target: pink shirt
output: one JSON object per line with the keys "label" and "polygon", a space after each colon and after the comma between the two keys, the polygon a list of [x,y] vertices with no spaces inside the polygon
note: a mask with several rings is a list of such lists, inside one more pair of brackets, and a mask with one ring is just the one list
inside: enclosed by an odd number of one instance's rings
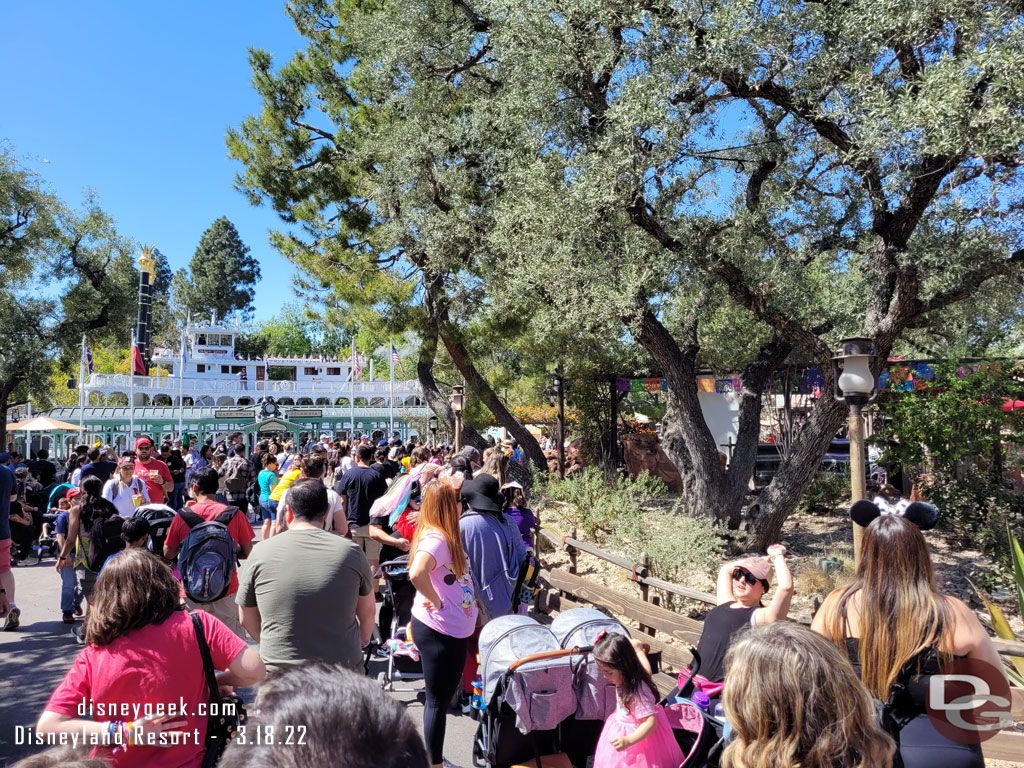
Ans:
{"label": "pink shirt", "polygon": [[428,611],[424,605],[425,598],[417,591],[411,614],[425,625],[444,635],[457,638],[469,637],[475,631],[478,610],[468,566],[461,578],[455,576],[452,567],[450,551],[443,535],[435,530],[422,535],[414,555],[424,550],[434,558],[435,565],[429,574],[434,589],[441,598],[442,604],[438,610]]}
{"label": "pink shirt", "polygon": [[[207,717],[199,713],[199,706],[207,707],[209,695],[191,616],[185,611],[176,611],[161,624],[151,624],[120,637],[108,646],[89,645],[79,653],[70,669],[52,695],[45,709],[76,718],[88,717],[88,710],[83,713],[82,707],[97,707],[91,719],[98,721],[122,720],[133,721],[148,714],[186,714],[187,724],[180,730],[189,732],[182,745],[169,747],[132,746],[116,755],[107,747],[95,747],[91,755],[110,760],[120,768],[197,768],[203,762]],[[203,625],[214,667],[224,671],[247,645],[219,620],[204,611],[197,611]],[[150,711],[141,708],[148,704]]]}

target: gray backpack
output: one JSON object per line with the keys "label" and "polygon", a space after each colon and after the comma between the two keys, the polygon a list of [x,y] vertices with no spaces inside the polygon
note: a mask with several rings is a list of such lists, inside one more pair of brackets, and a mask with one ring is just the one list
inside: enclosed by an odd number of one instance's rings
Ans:
{"label": "gray backpack", "polygon": [[186,509],[178,513],[190,529],[181,546],[178,559],[178,567],[187,597],[195,603],[202,604],[215,602],[227,594],[237,564],[236,543],[227,526],[239,509],[233,506],[229,506],[210,522],[193,511]]}

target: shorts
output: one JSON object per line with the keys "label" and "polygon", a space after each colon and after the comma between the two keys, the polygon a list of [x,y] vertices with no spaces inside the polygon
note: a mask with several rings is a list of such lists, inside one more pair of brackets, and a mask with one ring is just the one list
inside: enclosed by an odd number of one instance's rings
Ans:
{"label": "shorts", "polygon": [[82,595],[88,600],[93,592],[98,575],[87,568],[83,566],[76,566],[75,571],[78,576],[79,584]]}
{"label": "shorts", "polygon": [[262,519],[265,521],[269,520],[274,522],[277,518],[277,500],[265,499],[260,498],[260,508]]}
{"label": "shorts", "polygon": [[0,540],[0,574],[10,572],[12,568],[11,554],[12,538],[8,538],[6,539]]}
{"label": "shorts", "polygon": [[369,537],[369,524],[356,527],[352,527],[350,522],[350,529],[354,542],[362,549],[368,560],[375,561],[379,561],[381,550],[381,543]]}

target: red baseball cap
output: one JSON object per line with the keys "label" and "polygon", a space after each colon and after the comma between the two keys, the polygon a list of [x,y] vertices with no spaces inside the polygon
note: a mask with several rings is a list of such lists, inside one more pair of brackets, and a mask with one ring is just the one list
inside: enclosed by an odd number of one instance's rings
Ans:
{"label": "red baseball cap", "polygon": [[149,437],[143,436],[137,439],[135,443],[135,448],[137,449],[143,444],[149,444],[151,447],[153,444],[152,440]]}
{"label": "red baseball cap", "polygon": [[64,498],[70,499],[82,494],[82,490],[79,488],[73,488],[68,490]]}

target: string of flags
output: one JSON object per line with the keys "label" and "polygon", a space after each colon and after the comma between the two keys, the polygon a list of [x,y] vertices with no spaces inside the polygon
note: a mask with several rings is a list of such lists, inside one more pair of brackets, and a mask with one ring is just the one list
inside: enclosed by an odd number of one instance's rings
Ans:
{"label": "string of flags", "polygon": [[[902,391],[911,391],[925,388],[935,377],[935,368],[925,363],[915,363],[882,371],[878,378],[878,389],[888,388]],[[697,381],[698,391],[719,394],[742,392],[742,377],[730,377],[698,376]],[[660,392],[669,390],[666,378],[630,378],[622,377],[616,379],[616,389],[620,392]],[[823,372],[819,369],[806,369],[793,385],[792,394],[810,395],[816,398],[821,397],[825,383]],[[961,379],[978,370],[978,364],[959,366],[957,374]],[[780,381],[768,381],[765,388],[769,391],[780,385]]]}

